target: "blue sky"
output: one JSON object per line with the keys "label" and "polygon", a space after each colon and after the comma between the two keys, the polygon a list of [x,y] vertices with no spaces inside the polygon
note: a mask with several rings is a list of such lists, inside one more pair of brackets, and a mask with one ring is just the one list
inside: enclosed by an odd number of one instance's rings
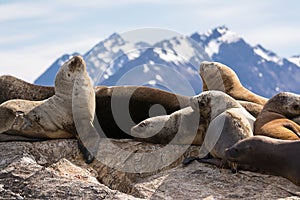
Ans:
{"label": "blue sky", "polygon": [[252,45],[260,43],[266,48],[272,50],[280,56],[285,57],[300,54],[300,1],[290,0],[253,0],[249,1],[227,0],[174,0],[170,1],[154,0],[121,0],[117,1],[91,0],[82,1],[78,0],[53,0],[49,1],[35,0],[18,1],[12,0],[0,0],[0,75],[11,74],[28,81],[32,82],[62,54],[75,52],[84,53],[100,41],[115,32],[120,33],[140,28],[151,27],[170,29],[185,35],[189,35],[195,32],[203,32],[221,25],[225,25],[231,30],[237,33]]}

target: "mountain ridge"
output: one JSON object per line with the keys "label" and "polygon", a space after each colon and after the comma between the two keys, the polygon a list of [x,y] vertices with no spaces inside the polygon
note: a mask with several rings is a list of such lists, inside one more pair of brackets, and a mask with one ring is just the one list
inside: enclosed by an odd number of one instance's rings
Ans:
{"label": "mountain ridge", "polygon": [[[114,33],[106,39],[98,43],[86,53],[82,55],[86,63],[88,72],[95,84],[100,85],[145,85],[162,89],[186,95],[194,95],[202,92],[202,82],[198,73],[198,69],[202,61],[214,61],[224,63],[233,69],[238,75],[245,87],[258,94],[269,97],[281,91],[288,91],[296,93],[300,93],[300,84],[294,84],[298,82],[297,77],[300,77],[300,56],[287,59],[279,57],[277,54],[265,48],[259,44],[253,46],[245,41],[242,37],[230,30],[225,26],[221,26],[202,33],[195,32],[189,36],[174,36],[170,38],[164,38],[152,45],[149,44],[144,41],[133,42],[127,41],[118,33]],[[42,85],[51,85],[51,77],[54,81],[53,75],[60,65],[67,57],[72,55],[67,54],[56,60],[34,83]]]}

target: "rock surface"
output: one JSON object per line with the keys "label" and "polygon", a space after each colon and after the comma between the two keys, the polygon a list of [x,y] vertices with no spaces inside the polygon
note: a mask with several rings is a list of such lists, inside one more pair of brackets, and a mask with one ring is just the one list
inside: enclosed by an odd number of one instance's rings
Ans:
{"label": "rock surface", "polygon": [[[168,151],[173,153],[169,155],[159,150],[167,147],[162,145],[147,144],[130,140],[103,140],[99,146],[103,148],[98,152],[102,157],[89,165],[85,164],[78,149],[76,140],[70,139],[68,140],[54,140],[38,142],[10,142],[0,143],[0,199],[119,199],[242,199],[300,199],[300,187],[296,186],[284,178],[243,171],[234,174],[228,170],[205,164],[194,162],[185,167],[180,164],[184,158],[190,156],[196,156],[198,152],[198,147],[194,147],[170,145]],[[179,155],[184,149],[184,153],[172,159],[172,155]],[[114,147],[118,147],[118,152],[113,152]]]}

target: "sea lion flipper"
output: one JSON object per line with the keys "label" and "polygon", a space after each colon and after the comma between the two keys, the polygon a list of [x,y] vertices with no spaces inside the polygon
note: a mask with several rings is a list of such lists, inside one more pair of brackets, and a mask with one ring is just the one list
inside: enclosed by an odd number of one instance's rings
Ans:
{"label": "sea lion flipper", "polygon": [[0,105],[0,125],[1,123],[0,130],[0,134],[5,132],[9,130],[12,126],[15,120],[16,115],[14,114],[13,110],[5,107],[6,106]]}
{"label": "sea lion flipper", "polygon": [[294,133],[295,133],[295,135],[299,138],[300,138],[300,134],[299,131],[295,128],[296,127],[291,124],[292,123],[287,122],[283,124],[284,127],[290,130]]}
{"label": "sea lion flipper", "polygon": [[197,159],[198,162],[203,163],[211,164],[216,166],[220,168],[229,168],[229,167],[226,162],[225,162],[222,160],[218,158],[214,158],[210,157],[212,158],[205,158]]}
{"label": "sea lion flipper", "polygon": [[209,154],[206,155],[206,156],[202,158],[198,157],[195,157],[193,156],[185,158],[182,162],[183,165],[188,165],[194,161],[196,161],[196,160],[200,162],[201,162],[202,159],[208,159],[213,157]]}
{"label": "sea lion flipper", "polygon": [[83,155],[83,158],[86,163],[89,164],[93,162],[95,158],[93,154],[91,153],[90,152],[81,141],[82,140],[77,140],[78,146],[78,147],[80,151]]}

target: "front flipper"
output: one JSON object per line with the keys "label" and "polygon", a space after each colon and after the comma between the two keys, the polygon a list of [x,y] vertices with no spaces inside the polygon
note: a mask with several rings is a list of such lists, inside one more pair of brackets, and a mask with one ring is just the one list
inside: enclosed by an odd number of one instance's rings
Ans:
{"label": "front flipper", "polygon": [[189,157],[185,158],[182,162],[183,165],[188,165],[194,161],[199,161],[200,163],[202,159],[208,159],[213,157],[209,154],[206,155],[206,156],[202,158],[198,157]]}

